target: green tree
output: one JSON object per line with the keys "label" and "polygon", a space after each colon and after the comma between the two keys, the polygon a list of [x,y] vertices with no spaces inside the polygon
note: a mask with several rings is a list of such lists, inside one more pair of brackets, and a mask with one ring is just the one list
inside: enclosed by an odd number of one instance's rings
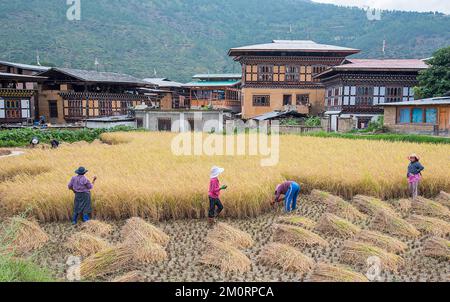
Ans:
{"label": "green tree", "polygon": [[439,97],[443,96],[450,92],[450,46],[445,48],[440,49],[434,53],[433,58],[428,61],[431,67],[425,71],[421,72],[418,78],[419,82],[419,86],[416,89],[416,96],[420,98],[424,98]]}

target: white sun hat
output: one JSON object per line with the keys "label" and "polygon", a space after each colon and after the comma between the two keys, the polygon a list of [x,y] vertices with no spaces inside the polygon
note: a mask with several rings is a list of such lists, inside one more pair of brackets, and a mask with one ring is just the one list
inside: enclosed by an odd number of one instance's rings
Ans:
{"label": "white sun hat", "polygon": [[210,176],[211,179],[216,178],[226,170],[224,168],[216,167],[216,166],[212,168]]}

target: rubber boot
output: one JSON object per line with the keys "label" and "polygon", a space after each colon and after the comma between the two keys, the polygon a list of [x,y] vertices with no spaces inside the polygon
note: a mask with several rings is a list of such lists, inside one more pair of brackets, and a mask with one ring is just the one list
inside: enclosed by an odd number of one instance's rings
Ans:
{"label": "rubber boot", "polygon": [[208,218],[208,225],[209,227],[213,227],[215,223],[215,219],[213,218]]}
{"label": "rubber boot", "polygon": [[84,214],[82,220],[83,218],[83,222],[86,222],[90,220],[89,214]]}
{"label": "rubber boot", "polygon": [[78,221],[78,214],[74,214],[72,221],[73,226],[74,225],[77,225]]}

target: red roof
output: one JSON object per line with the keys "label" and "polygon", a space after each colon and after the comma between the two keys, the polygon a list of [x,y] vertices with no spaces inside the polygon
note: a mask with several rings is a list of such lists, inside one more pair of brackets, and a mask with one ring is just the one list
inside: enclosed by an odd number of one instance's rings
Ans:
{"label": "red roof", "polygon": [[344,69],[385,69],[389,70],[396,69],[411,69],[416,70],[425,69],[429,67],[424,61],[417,59],[346,59],[350,63],[334,67],[334,68],[339,70]]}

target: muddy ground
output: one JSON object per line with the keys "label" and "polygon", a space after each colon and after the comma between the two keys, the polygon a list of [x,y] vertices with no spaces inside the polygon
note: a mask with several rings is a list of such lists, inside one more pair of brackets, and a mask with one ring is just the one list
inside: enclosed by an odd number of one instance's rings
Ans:
{"label": "muddy ground", "polygon": [[[291,282],[306,281],[309,275],[299,276],[294,273],[286,273],[279,269],[258,264],[258,256],[262,248],[273,239],[274,224],[280,216],[282,212],[265,215],[254,219],[236,220],[221,220],[251,234],[256,243],[254,247],[245,251],[245,253],[253,263],[251,271],[243,274],[224,274],[218,269],[209,267],[199,264],[199,259],[205,251],[205,240],[209,229],[205,220],[191,220],[154,223],[167,233],[172,239],[166,249],[168,253],[168,261],[155,265],[150,265],[132,268],[141,271],[148,282],[171,282],[242,281],[251,282],[255,281],[268,282],[286,281]],[[401,255],[406,261],[406,265],[397,273],[382,272],[382,280],[392,282],[400,281],[409,282],[426,282],[449,281],[450,271],[450,261],[438,260],[422,256],[422,244],[429,237],[423,237],[416,240],[402,240],[409,245],[408,251]],[[69,236],[79,231],[79,227],[74,227],[67,223],[55,223],[42,226],[51,235],[51,242],[35,255],[36,262],[52,269],[58,278],[65,279],[66,263],[70,253],[64,246]],[[339,258],[344,240],[324,236],[331,243],[329,248],[314,248],[302,249],[303,253],[311,257],[317,262],[339,263]],[[307,199],[301,199],[298,213],[317,221],[326,209],[323,204]],[[114,244],[120,242],[120,229],[126,221],[114,222],[115,232],[107,239]],[[108,281],[129,271],[128,270],[98,281]],[[366,267],[353,267],[358,271],[364,274],[368,271]]]}

